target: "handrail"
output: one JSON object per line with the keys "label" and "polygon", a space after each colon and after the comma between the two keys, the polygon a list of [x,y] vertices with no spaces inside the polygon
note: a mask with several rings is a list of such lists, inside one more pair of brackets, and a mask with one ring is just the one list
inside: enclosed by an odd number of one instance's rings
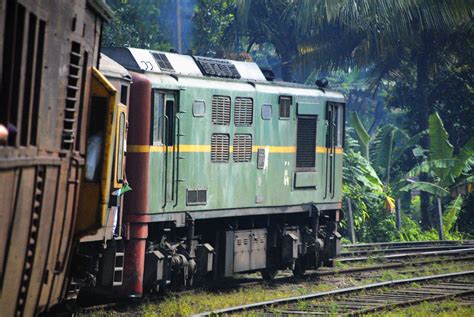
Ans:
{"label": "handrail", "polygon": [[164,114],[162,118],[164,119],[163,121],[165,122],[163,131],[165,132],[162,134],[163,138],[162,140],[165,146],[164,165],[165,163],[164,176],[164,202],[161,208],[165,208],[167,204],[167,186],[168,166],[168,144],[167,140],[168,134],[169,118]]}
{"label": "handrail", "polygon": [[[333,123],[334,128],[332,141],[332,174],[331,172],[332,182],[331,181],[332,188],[331,190],[332,196],[330,197],[334,199],[335,195],[335,181],[336,161],[336,154],[337,132],[337,123]],[[334,113],[338,113],[335,111],[337,111],[336,107],[334,107]],[[336,119],[337,121],[337,116]]]}
{"label": "handrail", "polygon": [[178,205],[179,183],[179,171],[180,151],[180,138],[181,134],[180,129],[180,119],[177,114],[175,117],[176,121],[176,126],[175,141],[176,139],[174,150],[176,147],[176,176],[175,180],[174,180],[176,184],[175,187],[175,195],[176,197],[175,204],[172,206],[175,207]]}

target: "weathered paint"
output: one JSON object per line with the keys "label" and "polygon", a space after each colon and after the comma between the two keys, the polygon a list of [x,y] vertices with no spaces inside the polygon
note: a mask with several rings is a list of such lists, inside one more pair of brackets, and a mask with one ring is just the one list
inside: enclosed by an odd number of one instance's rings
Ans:
{"label": "weathered paint", "polygon": [[[175,91],[179,105],[178,117],[180,121],[179,172],[172,181],[168,174],[166,194],[164,187],[165,182],[164,173],[166,150],[168,151],[168,168],[172,168],[173,154],[177,156],[178,146],[152,145],[149,139],[144,142],[137,142],[129,139],[128,151],[129,155],[128,162],[134,157],[148,156],[149,160],[147,165],[133,163],[134,168],[127,168],[127,175],[132,187],[136,193],[136,179],[134,173],[142,173],[139,169],[149,170],[147,207],[139,212],[153,213],[226,209],[256,207],[256,196],[262,197],[263,201],[257,206],[277,206],[296,205],[313,202],[320,203],[341,202],[341,192],[342,148],[336,148],[335,191],[334,197],[324,197],[326,157],[329,150],[326,146],[326,101],[344,102],[343,96],[333,91],[323,92],[313,89],[273,84],[250,84],[240,81],[235,81],[212,78],[172,77],[166,75],[144,73],[155,89]],[[294,187],[295,178],[297,103],[315,106],[317,108],[304,110],[318,116],[316,156],[316,188],[299,189]],[[230,126],[213,125],[211,119],[211,102],[213,95],[230,96],[232,112]],[[210,142],[212,133],[225,133],[231,135],[230,158],[228,163],[212,163],[210,153]],[[235,126],[233,112],[235,97],[248,97],[253,99],[253,125],[248,127]],[[250,162],[234,162],[232,156],[233,151],[232,138],[235,133],[247,133],[252,135],[252,158]],[[207,205],[186,206],[186,189],[198,189],[207,188]],[[279,119],[278,101],[279,95],[292,96],[291,114],[289,119]],[[206,110],[203,117],[193,117],[192,105],[195,100],[203,100],[206,104]],[[135,121],[130,114],[130,129],[140,129],[142,133],[152,134],[141,122],[144,116],[136,116]],[[263,104],[272,104],[272,120],[261,120],[261,108]],[[266,150],[264,169],[257,169],[257,151],[262,148]],[[172,186],[178,186],[177,201],[167,201],[165,207],[165,196],[171,197],[169,191]],[[151,89],[147,94],[149,104],[151,97]],[[147,108],[147,117],[152,112],[151,108]],[[140,176],[141,183],[145,180]]]}

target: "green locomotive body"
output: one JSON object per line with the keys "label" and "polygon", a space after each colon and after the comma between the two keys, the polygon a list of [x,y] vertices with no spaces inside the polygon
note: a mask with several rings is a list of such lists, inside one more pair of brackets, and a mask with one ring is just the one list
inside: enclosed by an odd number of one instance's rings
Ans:
{"label": "green locomotive body", "polygon": [[256,64],[136,49],[114,49],[103,51],[131,72],[133,83],[130,91],[129,126],[126,175],[133,191],[125,195],[123,220],[125,240],[124,291],[127,295],[140,295],[144,289],[156,289],[170,283],[189,284],[195,275],[220,277],[239,272],[261,271],[265,277],[273,277],[277,269],[290,268],[300,273],[305,269],[333,263],[340,242],[337,230],[341,207],[343,138],[344,132],[344,96],[337,92],[316,87],[274,81],[266,77]]}

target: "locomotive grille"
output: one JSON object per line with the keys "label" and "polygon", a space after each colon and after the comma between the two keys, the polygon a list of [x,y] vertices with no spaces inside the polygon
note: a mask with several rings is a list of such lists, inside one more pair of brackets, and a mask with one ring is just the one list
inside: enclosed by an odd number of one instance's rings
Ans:
{"label": "locomotive grille", "polygon": [[187,193],[186,200],[187,205],[193,205],[206,204],[207,202],[207,189],[187,189]]}
{"label": "locomotive grille", "polygon": [[159,67],[160,67],[160,70],[169,71],[174,72],[174,69],[168,59],[166,55],[161,53],[155,53],[153,52],[151,53]]}
{"label": "locomotive grille", "polygon": [[205,76],[219,77],[224,78],[233,78],[237,79],[241,78],[241,77],[235,65],[228,61],[224,60],[217,59],[197,56],[193,56],[193,57],[201,71]]}
{"label": "locomotive grille", "polygon": [[250,98],[241,98],[237,97],[235,100],[234,113],[234,121],[236,126],[249,126],[252,124],[253,120],[253,100]]}
{"label": "locomotive grille", "polygon": [[252,136],[249,134],[236,134],[234,135],[233,144],[233,158],[235,162],[249,162],[251,161],[252,153]]}
{"label": "locomotive grille", "polygon": [[316,116],[312,117],[298,117],[297,136],[296,167],[305,168],[315,168],[315,158],[316,136],[316,131],[317,117]]}
{"label": "locomotive grille", "polygon": [[229,144],[230,138],[228,134],[213,134],[211,140],[211,161],[214,162],[228,162],[229,160]]}
{"label": "locomotive grille", "polygon": [[214,124],[221,125],[229,125],[230,123],[230,110],[231,106],[230,101],[230,97],[224,96],[213,96],[212,103],[212,121]]}

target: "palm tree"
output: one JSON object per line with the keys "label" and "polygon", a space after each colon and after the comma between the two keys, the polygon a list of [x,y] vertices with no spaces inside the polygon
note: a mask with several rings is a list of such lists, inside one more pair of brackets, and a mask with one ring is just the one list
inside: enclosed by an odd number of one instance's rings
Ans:
{"label": "palm tree", "polygon": [[[355,66],[372,68],[371,86],[375,91],[383,79],[399,80],[403,75],[400,71],[400,66],[404,63],[411,63],[416,70],[416,89],[417,101],[416,105],[418,132],[426,130],[428,126],[428,115],[432,112],[431,105],[428,100],[431,74],[438,59],[443,59],[443,54],[436,54],[444,49],[449,50],[449,46],[454,44],[453,35],[462,32],[472,37],[472,20],[473,0],[438,1],[434,0],[381,0],[377,1],[349,0],[328,0],[315,3],[311,1],[299,1],[298,11],[301,16],[300,31],[306,33],[313,32],[302,45],[304,54],[301,60],[303,64],[317,60],[320,67],[327,68]],[[427,228],[430,222],[428,214],[429,196],[422,194],[422,224]],[[424,136],[420,141],[423,148],[428,148],[428,139]],[[428,176],[422,172],[420,178],[426,181]]]}

